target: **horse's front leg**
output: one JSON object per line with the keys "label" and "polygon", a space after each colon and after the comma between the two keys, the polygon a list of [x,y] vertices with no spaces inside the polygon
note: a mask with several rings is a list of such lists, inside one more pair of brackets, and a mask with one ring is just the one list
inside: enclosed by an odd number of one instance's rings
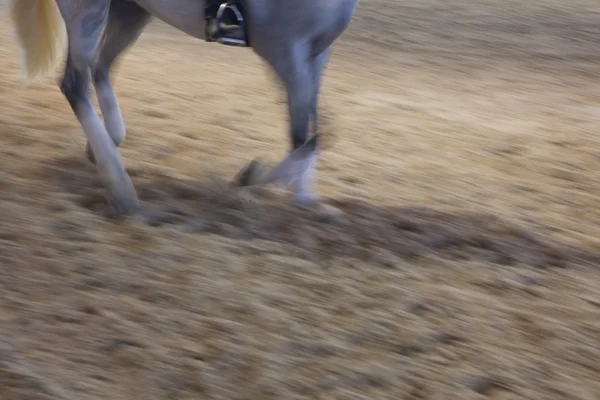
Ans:
{"label": "horse's front leg", "polygon": [[[318,129],[318,99],[323,72],[329,58],[329,48],[326,51],[309,60],[309,68],[312,84],[312,95],[310,105],[310,116],[312,116],[313,138],[315,146],[319,132]],[[301,205],[307,205],[316,203],[319,199],[314,190],[314,180],[316,172],[316,149],[313,149],[312,154],[309,154],[309,164],[307,169],[299,175],[298,179],[294,181],[292,186],[296,202]],[[294,126],[292,123],[292,136],[294,136]],[[305,140],[309,132],[305,132],[304,135]]]}
{"label": "horse's front leg", "polygon": [[265,184],[280,180],[285,186],[292,185],[295,204],[305,207],[315,204],[318,200],[313,188],[317,156],[316,157],[317,134],[309,139],[310,116],[315,112],[321,72],[327,58],[325,54],[313,59],[310,54],[310,47],[302,45],[278,47],[286,51],[282,52],[271,53],[267,56],[263,56],[273,69],[284,84],[287,94],[290,128],[291,150],[286,158],[274,167],[265,171],[258,171],[253,168],[248,169],[242,174],[240,182],[243,185],[252,185]]}

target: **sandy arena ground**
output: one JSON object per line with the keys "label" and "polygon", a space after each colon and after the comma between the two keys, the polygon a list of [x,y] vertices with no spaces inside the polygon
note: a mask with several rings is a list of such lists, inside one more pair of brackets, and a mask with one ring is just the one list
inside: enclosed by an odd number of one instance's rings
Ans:
{"label": "sandy arena ground", "polygon": [[140,216],[120,221],[110,217],[95,170],[84,158],[84,135],[55,83],[61,71],[25,89],[18,77],[18,54],[5,15],[0,30],[0,399],[7,399],[215,399],[600,399],[600,179],[600,7],[596,0],[362,0],[352,25],[337,45],[325,78],[322,98],[328,147],[319,161],[319,192],[346,213],[341,220],[324,221],[289,206],[286,192],[276,188],[237,192],[223,184],[255,156],[275,162],[287,149],[285,104],[265,67],[251,51],[202,43],[155,22],[122,60],[113,78],[129,132],[121,152],[144,204]]}

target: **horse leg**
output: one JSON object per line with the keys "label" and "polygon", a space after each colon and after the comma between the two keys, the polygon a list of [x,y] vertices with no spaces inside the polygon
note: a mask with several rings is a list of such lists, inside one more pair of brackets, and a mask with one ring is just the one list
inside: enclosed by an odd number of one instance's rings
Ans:
{"label": "horse leg", "polygon": [[[120,0],[112,0],[99,57],[92,73],[94,86],[106,128],[115,145],[119,146],[126,136],[126,131],[119,105],[110,80],[110,70],[117,57],[137,40],[150,19],[152,15],[134,2],[124,2]],[[86,146],[86,155],[91,162],[95,163],[95,158],[89,140]]]}
{"label": "horse leg", "polygon": [[[243,186],[268,184],[280,180],[286,187],[294,182],[302,173],[311,168],[314,163],[314,154],[316,147],[316,136],[308,140],[310,117],[314,95],[314,87],[309,63],[310,51],[308,46],[296,44],[289,46],[281,46],[284,52],[270,53],[261,55],[270,65],[278,77],[284,84],[287,94],[290,129],[290,133],[292,148],[287,157],[268,171],[256,171],[255,164],[251,164],[239,177],[239,184]],[[297,197],[299,202],[303,200]]]}
{"label": "horse leg", "polygon": [[[329,48],[309,61],[309,66],[312,78],[312,91],[311,109],[313,137],[316,138],[318,134],[318,99],[323,72],[329,58]],[[316,152],[313,151],[313,154],[309,155],[310,160],[308,168],[295,180],[292,186],[296,202],[300,204],[308,204],[315,203],[318,199],[314,192],[314,178],[316,171],[315,165],[316,163]]]}
{"label": "horse leg", "polygon": [[309,128],[311,115],[315,117],[315,134],[316,130],[317,99],[321,80],[322,72],[328,58],[328,53],[324,52],[314,58],[311,53],[309,45],[296,45],[279,47],[287,49],[285,53],[268,53],[262,56],[270,65],[284,84],[287,93],[291,140],[292,148],[287,157],[271,169],[264,171],[256,170],[258,165],[254,163],[240,173],[238,183],[243,186],[265,184],[280,180],[286,186],[293,184],[294,200],[297,205],[304,207],[310,206],[317,203],[318,198],[314,193],[312,187],[315,173],[317,134],[309,139]]}
{"label": "horse leg", "polygon": [[96,58],[101,37],[106,24],[111,0],[79,0],[77,6],[73,6],[73,0],[56,0],[66,25],[69,45],[66,67],[60,86],[72,109],[83,129],[94,153],[99,174],[108,190],[108,199],[119,212],[126,213],[134,211],[138,206],[138,201],[134,187],[121,161],[118,150],[95,110],[90,99],[89,88],[89,80],[90,70],[93,66]]}

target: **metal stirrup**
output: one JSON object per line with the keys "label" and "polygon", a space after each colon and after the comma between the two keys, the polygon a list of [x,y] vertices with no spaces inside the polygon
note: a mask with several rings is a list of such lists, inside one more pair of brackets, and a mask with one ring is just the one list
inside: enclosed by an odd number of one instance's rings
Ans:
{"label": "metal stirrup", "polygon": [[236,19],[237,25],[239,23],[240,29],[244,29],[244,19],[242,14],[236,5],[230,2],[226,2],[221,4],[218,10],[216,15],[217,27],[217,41],[224,44],[243,46],[247,44],[246,40],[235,38],[225,36],[222,30],[223,17],[228,10],[234,13]]}
{"label": "metal stirrup", "polygon": [[219,22],[222,22],[222,19],[224,14],[226,10],[231,10],[235,15],[237,20],[240,25],[244,22],[243,16],[236,5],[230,2],[226,2],[221,4],[217,12],[217,13],[216,17]]}

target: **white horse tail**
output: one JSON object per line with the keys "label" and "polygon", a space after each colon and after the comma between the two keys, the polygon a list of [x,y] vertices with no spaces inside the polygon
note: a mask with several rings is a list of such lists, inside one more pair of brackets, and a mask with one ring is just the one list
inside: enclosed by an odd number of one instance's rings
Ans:
{"label": "white horse tail", "polygon": [[16,37],[22,53],[21,66],[26,81],[33,81],[41,78],[54,68],[58,60],[64,53],[67,43],[67,37],[65,23],[55,0],[12,0],[12,21],[15,27]]}

